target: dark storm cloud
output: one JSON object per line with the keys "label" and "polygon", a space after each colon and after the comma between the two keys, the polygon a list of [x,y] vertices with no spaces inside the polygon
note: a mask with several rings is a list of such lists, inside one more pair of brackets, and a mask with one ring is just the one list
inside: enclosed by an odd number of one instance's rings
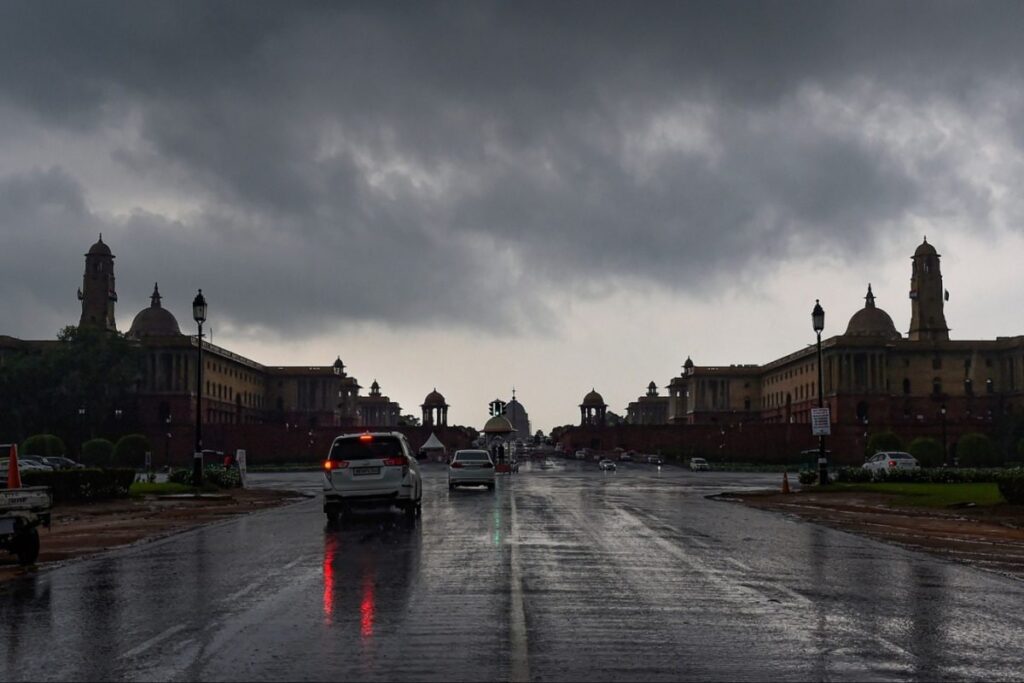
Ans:
{"label": "dark storm cloud", "polygon": [[0,11],[0,104],[30,112],[42,125],[90,136],[102,128],[138,126],[138,136],[110,153],[130,174],[193,198],[199,208],[174,222],[144,206],[129,218],[100,217],[88,209],[89,179],[27,168],[2,180],[2,239],[43,254],[61,240],[76,260],[104,224],[114,240],[121,282],[158,278],[217,292],[234,321],[274,330],[360,319],[410,323],[516,326],[529,310],[543,316],[550,287],[580,286],[590,292],[627,277],[652,285],[700,291],[823,245],[830,253],[864,257],[882,231],[953,197],[983,216],[994,199],[958,178],[959,160],[940,147],[915,165],[878,135],[836,118],[845,107],[864,113],[895,93],[917,106],[935,103],[966,116],[993,106],[993,93],[1021,94],[1020,5],[993,3],[616,3],[270,4],[222,3],[7,3]]}

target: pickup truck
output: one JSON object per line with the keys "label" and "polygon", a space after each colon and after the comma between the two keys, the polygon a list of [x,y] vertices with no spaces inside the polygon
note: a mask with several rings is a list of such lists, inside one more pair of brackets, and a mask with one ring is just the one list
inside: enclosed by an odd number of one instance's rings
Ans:
{"label": "pickup truck", "polygon": [[48,487],[24,487],[14,489],[0,488],[0,548],[16,555],[20,564],[25,565],[33,564],[37,559],[40,547],[39,536],[37,526],[42,523],[49,527],[52,498]]}

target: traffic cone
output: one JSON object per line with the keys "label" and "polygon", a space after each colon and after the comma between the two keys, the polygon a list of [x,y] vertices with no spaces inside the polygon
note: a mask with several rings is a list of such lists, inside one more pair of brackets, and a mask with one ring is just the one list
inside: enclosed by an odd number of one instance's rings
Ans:
{"label": "traffic cone", "polygon": [[783,480],[782,485],[782,494],[790,494],[791,492],[788,480],[788,473],[784,472]]}
{"label": "traffic cone", "polygon": [[12,489],[16,489],[22,487],[18,462],[17,447],[16,443],[10,446],[8,467],[7,488]]}

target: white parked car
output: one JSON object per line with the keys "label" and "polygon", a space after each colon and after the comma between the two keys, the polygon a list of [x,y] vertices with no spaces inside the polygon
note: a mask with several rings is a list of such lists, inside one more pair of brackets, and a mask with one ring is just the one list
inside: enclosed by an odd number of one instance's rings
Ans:
{"label": "white parked car", "polygon": [[495,467],[489,452],[485,450],[475,450],[465,449],[456,451],[449,464],[448,473],[448,486],[450,491],[460,485],[483,485],[492,490],[495,486]]}
{"label": "white parked car", "polygon": [[398,507],[411,519],[420,514],[422,499],[422,481],[418,463],[405,436],[397,432],[380,432],[342,435],[335,438],[323,466],[324,511],[330,524],[334,525],[355,507]]}
{"label": "white parked car", "polygon": [[862,466],[864,468],[873,472],[880,471],[889,471],[898,469],[907,470],[914,470],[920,468],[918,461],[910,454],[905,452],[890,451],[888,452],[879,452],[869,458]]}
{"label": "white parked car", "polygon": [[691,471],[710,471],[710,466],[706,459],[697,457],[692,457],[689,462],[689,467]]}
{"label": "white parked car", "polygon": [[615,462],[609,459],[602,459],[598,464],[599,468],[603,471],[616,471],[617,467]]}

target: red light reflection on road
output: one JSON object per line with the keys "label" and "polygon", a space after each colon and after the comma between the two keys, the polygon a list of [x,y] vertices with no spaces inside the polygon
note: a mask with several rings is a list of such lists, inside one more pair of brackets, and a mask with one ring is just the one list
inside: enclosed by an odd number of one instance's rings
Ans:
{"label": "red light reflection on road", "polygon": [[364,577],[363,586],[363,594],[360,606],[361,620],[361,634],[364,640],[369,639],[373,634],[373,629],[375,613],[375,591],[374,578],[372,574],[368,574]]}
{"label": "red light reflection on road", "polygon": [[326,622],[331,624],[333,615],[334,601],[334,559],[337,549],[337,540],[335,536],[329,535],[325,540],[323,567],[323,608]]}

